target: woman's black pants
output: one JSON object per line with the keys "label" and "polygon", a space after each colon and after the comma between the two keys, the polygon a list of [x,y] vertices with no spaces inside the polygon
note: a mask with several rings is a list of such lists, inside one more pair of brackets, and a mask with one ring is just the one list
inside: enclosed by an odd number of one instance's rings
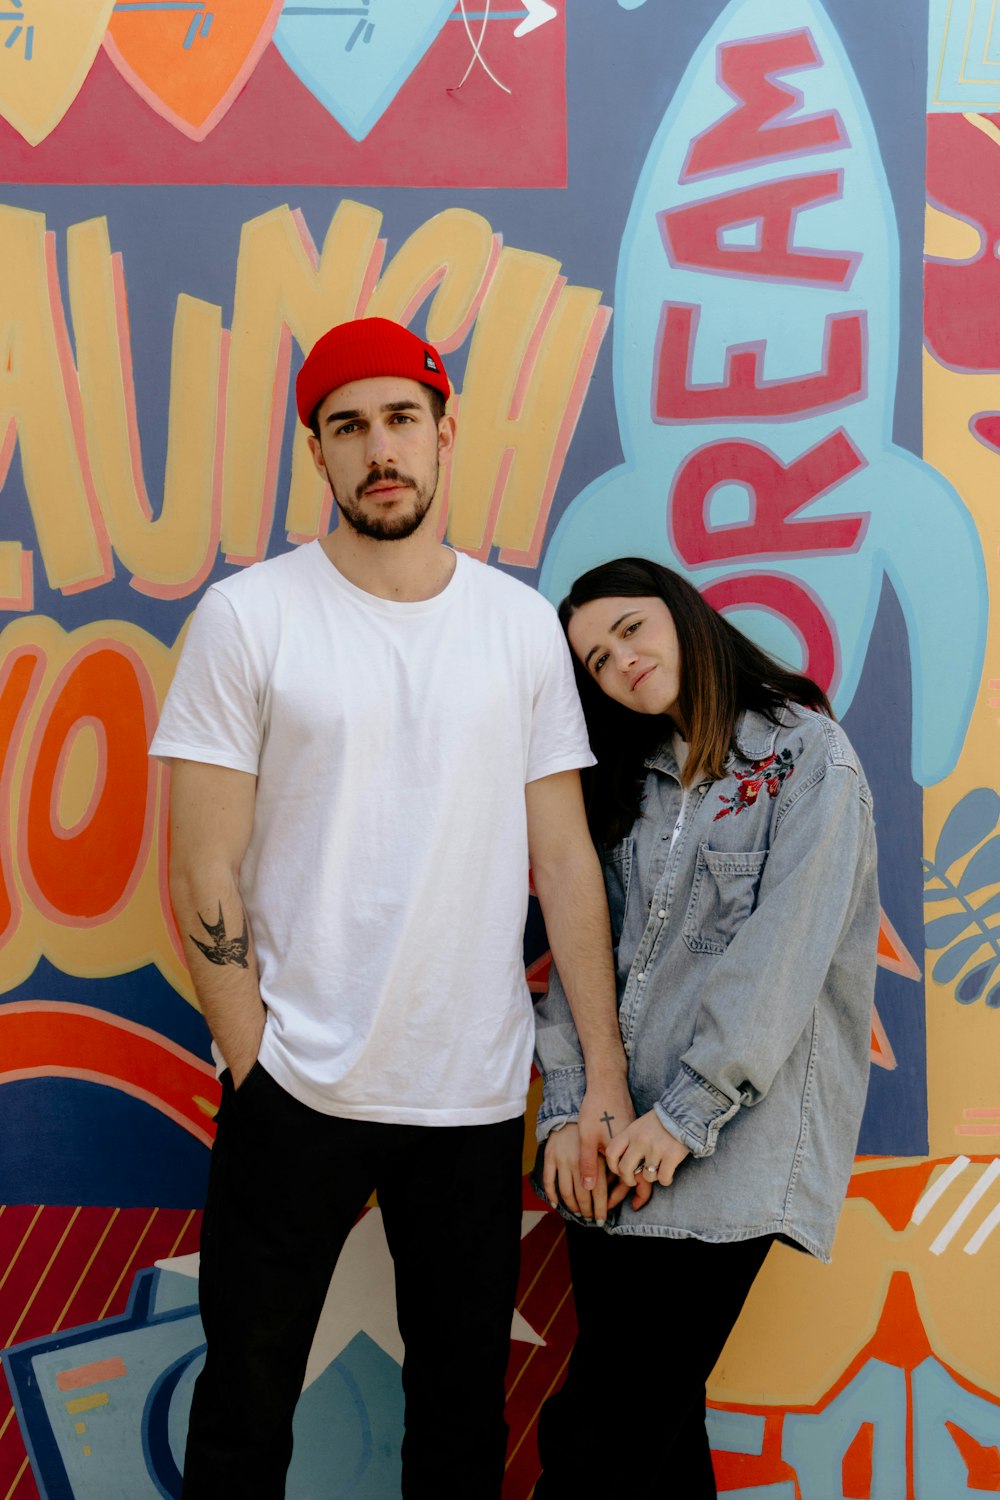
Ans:
{"label": "woman's black pants", "polygon": [[705,1385],[772,1243],[772,1236],[722,1244],[640,1235],[619,1236],[569,1223],[566,1229],[579,1331],[562,1388],[546,1402],[540,1415],[538,1440],[543,1473],[534,1491],[535,1500],[580,1500],[580,1496],[619,1493],[635,1500],[716,1500],[717,1495],[705,1422]]}
{"label": "woman's black pants", "polygon": [[207,1339],[207,1360],[194,1392],[185,1465],[183,1500],[281,1500],[292,1446],[292,1421],[314,1333],[340,1250],[372,1191],[376,1189],[395,1274],[398,1322],[405,1346],[403,1381],[405,1400],[402,1495],[407,1500],[500,1500],[505,1454],[504,1385],[519,1267],[523,1125],[521,1118],[483,1126],[425,1127],[350,1120],[321,1114],[291,1098],[258,1064],[236,1093],[226,1074],[201,1239],[200,1303]]}

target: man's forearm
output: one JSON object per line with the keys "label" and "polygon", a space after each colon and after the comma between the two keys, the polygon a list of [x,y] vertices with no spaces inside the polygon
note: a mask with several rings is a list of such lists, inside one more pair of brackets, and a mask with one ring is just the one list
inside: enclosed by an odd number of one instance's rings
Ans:
{"label": "man's forearm", "polygon": [[260,994],[258,971],[249,922],[236,883],[228,872],[216,870],[197,875],[171,868],[171,896],[194,987],[205,1019],[238,1087],[250,1070],[258,1054],[266,1013]]}
{"label": "man's forearm", "polygon": [[569,1004],[585,1060],[589,1087],[601,1076],[625,1077],[626,1061],[618,1023],[616,992],[607,904],[599,862],[589,846],[575,852],[572,858],[548,868],[534,868],[533,876],[552,952]]}

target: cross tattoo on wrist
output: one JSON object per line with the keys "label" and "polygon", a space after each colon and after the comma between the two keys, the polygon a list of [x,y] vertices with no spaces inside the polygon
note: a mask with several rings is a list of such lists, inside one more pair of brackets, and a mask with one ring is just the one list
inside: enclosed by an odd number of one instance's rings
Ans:
{"label": "cross tattoo on wrist", "polygon": [[609,1138],[613,1136],[611,1125],[615,1117],[611,1116],[606,1110],[601,1119],[602,1123],[605,1123],[608,1130]]}

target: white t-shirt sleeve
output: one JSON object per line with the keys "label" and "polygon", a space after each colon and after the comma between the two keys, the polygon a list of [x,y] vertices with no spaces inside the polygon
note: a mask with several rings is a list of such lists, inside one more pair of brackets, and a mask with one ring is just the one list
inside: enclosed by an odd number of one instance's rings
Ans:
{"label": "white t-shirt sleeve", "polygon": [[257,774],[261,740],[259,707],[260,691],[246,640],[230,601],[218,591],[210,588],[195,611],[170,690],[165,701],[149,753],[162,759],[181,758]]}
{"label": "white t-shirt sleeve", "polygon": [[596,763],[591,751],[568,647],[554,611],[548,638],[541,652],[533,704],[532,723],[525,779],[526,783],[561,771],[586,767]]}

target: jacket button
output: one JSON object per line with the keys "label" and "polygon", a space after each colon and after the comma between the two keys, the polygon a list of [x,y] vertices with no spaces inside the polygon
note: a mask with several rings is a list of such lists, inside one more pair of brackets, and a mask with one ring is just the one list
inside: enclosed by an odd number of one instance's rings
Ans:
{"label": "jacket button", "polygon": [[666,917],[667,913],[666,910],[661,908],[657,913],[658,918],[662,920]]}

